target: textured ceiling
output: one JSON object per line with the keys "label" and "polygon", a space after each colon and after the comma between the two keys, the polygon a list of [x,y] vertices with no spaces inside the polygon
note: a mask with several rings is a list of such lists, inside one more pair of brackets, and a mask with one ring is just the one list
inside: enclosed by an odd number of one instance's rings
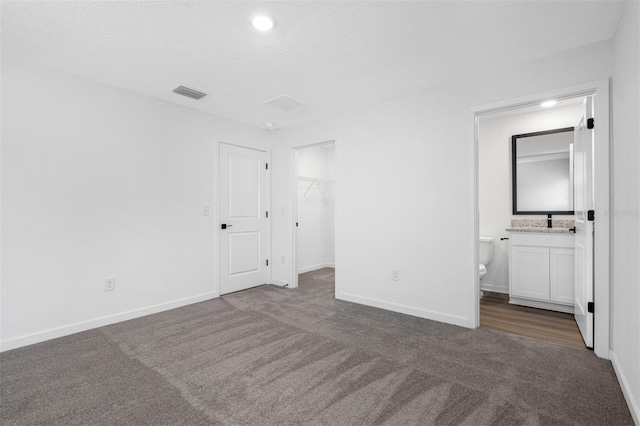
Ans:
{"label": "textured ceiling", "polygon": [[[464,1],[380,2],[358,1],[231,2],[203,1],[104,1],[2,2],[2,59],[14,58],[144,94],[260,127],[271,121],[277,128],[365,105],[387,98],[533,59],[613,37],[623,4],[616,1],[563,1]],[[250,15],[265,10],[277,19],[276,29],[261,34],[250,25]],[[283,112],[262,102],[285,93],[303,102],[305,106]],[[179,84],[195,88],[211,94],[199,102],[180,97],[170,91]]]}

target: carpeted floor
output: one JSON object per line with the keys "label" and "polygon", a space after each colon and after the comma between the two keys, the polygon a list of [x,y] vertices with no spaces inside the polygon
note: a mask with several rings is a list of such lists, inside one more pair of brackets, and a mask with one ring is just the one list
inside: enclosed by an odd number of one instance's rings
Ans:
{"label": "carpeted floor", "polygon": [[471,330],[368,307],[334,300],[333,269],[325,269],[301,275],[298,290],[265,286],[154,315],[109,326],[0,354],[0,423],[4,425],[181,424],[279,425],[292,424],[358,425],[381,424],[466,424],[470,425],[563,424],[623,425],[633,423],[610,364],[590,352],[484,329]]}

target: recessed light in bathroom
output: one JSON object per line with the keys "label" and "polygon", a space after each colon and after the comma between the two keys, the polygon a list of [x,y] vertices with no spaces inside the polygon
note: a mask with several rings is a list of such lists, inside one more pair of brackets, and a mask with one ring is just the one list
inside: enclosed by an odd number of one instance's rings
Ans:
{"label": "recessed light in bathroom", "polygon": [[557,102],[556,100],[549,100],[541,103],[541,106],[544,107],[551,107],[558,103]]}
{"label": "recessed light in bathroom", "polygon": [[253,16],[252,17],[252,24],[257,30],[262,31],[267,31],[273,28],[275,24],[275,20],[269,16],[262,14],[258,14]]}

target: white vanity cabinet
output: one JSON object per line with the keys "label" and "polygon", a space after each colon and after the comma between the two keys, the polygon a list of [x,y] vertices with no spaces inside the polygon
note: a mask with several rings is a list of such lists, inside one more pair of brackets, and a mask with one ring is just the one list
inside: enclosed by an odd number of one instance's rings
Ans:
{"label": "white vanity cabinet", "polygon": [[546,233],[512,232],[510,238],[510,281],[510,303],[527,306],[564,312],[573,313],[574,293],[574,233]]}

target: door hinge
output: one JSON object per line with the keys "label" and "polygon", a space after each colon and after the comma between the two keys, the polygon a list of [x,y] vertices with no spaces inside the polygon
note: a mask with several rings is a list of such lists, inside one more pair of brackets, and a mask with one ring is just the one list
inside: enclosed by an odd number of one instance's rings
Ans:
{"label": "door hinge", "polygon": [[594,127],[594,118],[591,118],[587,119],[587,129],[593,129]]}
{"label": "door hinge", "polygon": [[590,313],[594,313],[594,302],[588,302],[587,305],[587,312]]}
{"label": "door hinge", "polygon": [[266,218],[270,217],[269,216],[269,212],[267,210],[266,212]]}
{"label": "door hinge", "polygon": [[595,217],[595,213],[594,210],[588,210],[587,213],[587,219],[590,221],[594,221]]}
{"label": "door hinge", "polygon": [[266,262],[266,266],[269,266],[269,261],[267,258]]}
{"label": "door hinge", "polygon": [[265,167],[267,171],[269,168],[269,164],[267,163],[265,163]]}

